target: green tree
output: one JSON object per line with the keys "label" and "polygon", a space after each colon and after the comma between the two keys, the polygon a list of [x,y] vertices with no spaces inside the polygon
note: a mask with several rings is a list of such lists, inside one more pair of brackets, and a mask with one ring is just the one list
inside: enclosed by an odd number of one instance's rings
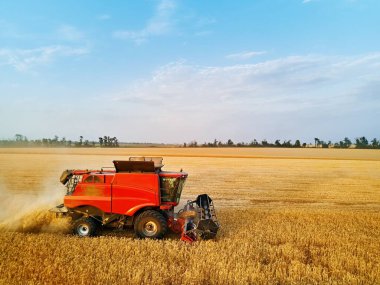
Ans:
{"label": "green tree", "polygon": [[364,137],[356,138],[356,148],[367,148],[369,144],[367,139],[363,136]]}
{"label": "green tree", "polygon": [[349,148],[352,144],[351,140],[347,137],[345,137],[343,141],[343,145],[345,148]]}
{"label": "green tree", "polygon": [[372,147],[375,148],[379,148],[380,144],[379,140],[378,140],[375,138],[371,140]]}
{"label": "green tree", "polygon": [[19,134],[16,134],[15,136],[15,140],[18,142],[23,140],[23,135]]}
{"label": "green tree", "polygon": [[319,147],[320,141],[318,138],[314,138],[315,142],[315,146],[317,149],[318,145]]}
{"label": "green tree", "polygon": [[282,144],[283,147],[291,147],[292,145],[291,144],[291,140],[286,141],[285,139],[284,142]]}

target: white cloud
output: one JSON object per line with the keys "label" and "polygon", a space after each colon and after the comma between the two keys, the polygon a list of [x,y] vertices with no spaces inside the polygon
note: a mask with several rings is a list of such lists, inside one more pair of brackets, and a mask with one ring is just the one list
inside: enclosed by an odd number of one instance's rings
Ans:
{"label": "white cloud", "polygon": [[235,59],[243,60],[252,58],[253,57],[259,56],[267,53],[265,52],[267,51],[247,51],[243,52],[237,53],[227,55],[226,58]]}
{"label": "white cloud", "polygon": [[99,20],[105,21],[111,19],[111,15],[107,14],[104,14],[100,15],[96,18]]}
{"label": "white cloud", "polygon": [[153,36],[159,36],[167,34],[172,30],[173,26],[172,16],[176,8],[175,3],[171,0],[161,0],[157,6],[155,13],[152,18],[148,20],[145,27],[139,30],[123,30],[115,31],[113,34],[114,37],[120,39],[130,40],[138,44],[145,42],[149,38]]}
{"label": "white cloud", "polygon": [[26,71],[35,66],[48,63],[52,61],[58,57],[64,57],[79,56],[89,53],[88,49],[84,48],[75,48],[67,46],[55,45],[51,46],[40,47],[33,49],[0,49],[0,65],[8,65],[19,71]]}
{"label": "white cloud", "polygon": [[60,38],[69,41],[77,41],[83,39],[84,35],[79,29],[73,26],[69,25],[63,25],[58,28],[58,34]]}
{"label": "white cloud", "polygon": [[36,35],[29,32],[26,32],[22,30],[18,26],[11,22],[0,19],[0,37],[9,39],[22,40],[26,40],[33,41],[37,39]]}
{"label": "white cloud", "polygon": [[196,20],[195,26],[199,28],[204,28],[202,27],[213,25],[217,23],[217,20],[215,18],[201,17]]}
{"label": "white cloud", "polygon": [[[374,95],[380,93],[380,71],[378,67],[380,60],[380,52],[375,54],[346,57],[309,55],[305,56],[293,56],[260,62],[261,63],[224,66],[199,66],[178,62],[166,65],[155,72],[151,78],[140,81],[114,98],[120,110],[129,109],[131,119],[138,114],[142,125],[152,125],[151,129],[161,130],[156,137],[163,136],[162,125],[167,124],[173,130],[177,129],[184,130],[184,134],[170,139],[191,139],[194,135],[186,137],[186,132],[197,134],[197,138],[205,139],[222,138],[233,136],[237,139],[246,140],[257,134],[263,138],[272,139],[273,134],[277,134],[280,138],[291,138],[300,134],[305,137],[321,134],[332,139],[336,137],[353,136],[361,134],[364,125],[374,133],[380,126],[374,118],[380,107],[380,100]],[[148,119],[154,113],[154,122]],[[375,134],[365,134],[371,136]]]}

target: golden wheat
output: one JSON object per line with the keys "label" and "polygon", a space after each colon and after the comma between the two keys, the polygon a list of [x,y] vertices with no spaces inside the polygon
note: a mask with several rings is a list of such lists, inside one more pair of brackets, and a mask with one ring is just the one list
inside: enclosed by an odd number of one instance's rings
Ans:
{"label": "golden wheat", "polygon": [[[285,150],[252,150],[258,158],[254,158],[250,150],[228,149],[217,150],[199,149],[191,151],[182,149],[84,150],[58,150],[44,149],[28,150],[4,150],[0,151],[1,182],[8,206],[1,204],[3,221],[0,237],[0,284],[52,284],[63,283],[84,284],[380,284],[380,164],[378,152],[368,151],[345,150],[345,157],[340,151],[302,150],[298,153]],[[71,235],[67,220],[57,220],[46,211],[47,205],[64,193],[57,180],[62,168],[93,168],[109,165],[112,160],[122,158],[128,155],[159,155],[160,151],[170,155],[164,159],[167,169],[174,170],[182,168],[190,174],[182,199],[190,199],[201,193],[209,193],[214,199],[222,227],[215,241],[202,241],[192,245],[182,244],[174,234],[161,241],[135,240],[132,231],[106,231],[96,238],[81,239]],[[44,200],[48,192],[54,199]],[[38,202],[34,207],[30,206],[34,200]],[[14,209],[18,203],[23,207]]]}

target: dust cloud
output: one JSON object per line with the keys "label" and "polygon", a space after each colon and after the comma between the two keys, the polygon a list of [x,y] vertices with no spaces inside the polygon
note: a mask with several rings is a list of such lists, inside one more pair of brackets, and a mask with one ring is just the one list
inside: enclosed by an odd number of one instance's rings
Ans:
{"label": "dust cloud", "polygon": [[9,191],[0,180],[0,231],[12,231],[33,233],[44,232],[59,232],[64,233],[69,231],[69,218],[57,218],[54,213],[48,211],[50,209],[62,203],[65,192],[65,188],[57,189],[57,184],[46,182],[43,188],[43,191],[30,193],[23,191],[19,193],[13,191]]}

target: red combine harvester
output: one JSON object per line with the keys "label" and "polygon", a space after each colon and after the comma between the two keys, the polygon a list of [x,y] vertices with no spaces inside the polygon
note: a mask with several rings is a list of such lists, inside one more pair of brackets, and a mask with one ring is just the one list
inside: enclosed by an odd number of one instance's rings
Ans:
{"label": "red combine harvester", "polygon": [[181,234],[181,240],[191,243],[199,238],[204,239],[211,239],[215,237],[220,226],[216,217],[212,199],[206,194],[199,195],[194,201],[189,201],[178,213],[174,213],[174,207],[179,204],[181,193],[188,174],[184,172],[173,172],[163,171],[162,157],[130,157],[128,161],[114,161],[114,170],[67,170],[62,173],[59,181],[67,187],[67,192],[64,198],[64,203],[50,210],[61,216],[71,216],[73,223],[74,233],[84,237],[94,235],[99,227],[107,227],[124,228],[133,225],[136,237],[158,239],[164,237],[168,229]]}

